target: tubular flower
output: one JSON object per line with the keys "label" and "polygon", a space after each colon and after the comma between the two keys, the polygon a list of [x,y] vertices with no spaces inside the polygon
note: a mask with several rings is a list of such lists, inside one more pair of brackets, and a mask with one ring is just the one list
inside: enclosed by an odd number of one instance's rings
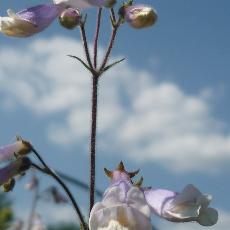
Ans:
{"label": "tubular flower", "polygon": [[13,159],[16,155],[16,157],[20,156],[24,156],[28,154],[31,150],[31,144],[27,141],[23,140],[20,138],[18,138],[16,142],[12,144],[1,147],[0,148],[0,163],[4,161],[8,161]]}
{"label": "tubular flower", "polygon": [[64,10],[65,6],[62,4],[50,4],[48,5],[39,5],[32,7],[28,8],[17,13],[15,13],[11,10],[7,10],[8,16],[9,17],[0,17],[0,31],[6,35],[10,36],[21,37],[27,37],[42,31],[47,27],[48,27],[53,20]]}
{"label": "tubular flower", "polygon": [[116,2],[116,0],[54,0],[52,1],[56,4],[63,4],[70,7],[77,8],[86,8],[94,6],[99,7],[112,7]]}
{"label": "tubular flower", "polygon": [[131,27],[138,29],[144,28],[154,25],[157,20],[157,15],[156,11],[152,7],[145,5],[125,5],[121,8],[120,12],[121,16],[125,19],[124,20],[128,22]]}
{"label": "tubular flower", "polygon": [[89,226],[91,230],[110,230],[114,229],[121,230],[136,230],[143,229],[148,230],[152,229],[150,217],[151,212],[167,220],[175,222],[181,222],[196,221],[202,225],[209,226],[215,224],[218,218],[218,214],[216,210],[208,207],[211,200],[211,196],[202,194],[201,192],[192,185],[186,186],[184,190],[180,193],[161,189],[141,188],[142,179],[135,184],[132,182],[131,178],[136,175],[138,171],[130,173],[126,171],[122,162],[121,162],[116,170],[112,171],[105,169],[106,175],[110,177],[112,183],[104,193],[102,201],[95,204],[90,214]]}
{"label": "tubular flower", "polygon": [[215,209],[207,207],[213,198],[209,195],[205,195],[200,192],[197,188],[192,185],[187,185],[180,194],[178,193],[166,190],[160,189],[148,189],[144,190],[145,197],[150,207],[152,212],[170,221],[175,222],[185,222],[196,221],[200,224],[204,226],[210,226],[216,224],[218,217],[218,213]]}
{"label": "tubular flower", "polygon": [[21,158],[11,163],[5,167],[0,169],[0,186],[1,186],[6,183],[8,183],[9,180],[18,175],[24,172],[29,169],[29,168],[31,164],[30,160],[28,158],[24,157],[25,158]]}

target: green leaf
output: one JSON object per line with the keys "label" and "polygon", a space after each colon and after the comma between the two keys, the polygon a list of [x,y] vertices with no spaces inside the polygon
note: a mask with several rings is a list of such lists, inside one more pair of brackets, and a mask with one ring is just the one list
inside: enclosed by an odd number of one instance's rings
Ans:
{"label": "green leaf", "polygon": [[76,56],[72,55],[68,55],[69,57],[77,59],[83,66],[91,72],[92,72],[91,68],[80,58]]}
{"label": "green leaf", "polygon": [[102,73],[103,73],[111,68],[116,65],[124,61],[126,59],[124,58],[121,59],[105,67],[102,71]]}

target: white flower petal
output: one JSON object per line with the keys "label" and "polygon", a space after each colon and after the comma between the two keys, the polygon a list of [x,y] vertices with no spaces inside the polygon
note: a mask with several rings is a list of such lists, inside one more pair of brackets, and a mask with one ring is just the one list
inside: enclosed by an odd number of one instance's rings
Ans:
{"label": "white flower petal", "polygon": [[128,205],[138,210],[144,214],[145,216],[150,217],[150,209],[146,201],[144,194],[140,189],[136,187],[132,187],[128,192],[126,201]]}
{"label": "white flower petal", "polygon": [[95,212],[91,213],[89,222],[90,230],[99,230],[100,228],[109,229],[108,227],[111,221],[117,221],[121,226],[126,228],[130,230],[141,230],[139,229],[151,230],[152,228],[150,220],[138,210],[128,206],[125,204],[121,205],[115,206],[114,207],[104,208]]}

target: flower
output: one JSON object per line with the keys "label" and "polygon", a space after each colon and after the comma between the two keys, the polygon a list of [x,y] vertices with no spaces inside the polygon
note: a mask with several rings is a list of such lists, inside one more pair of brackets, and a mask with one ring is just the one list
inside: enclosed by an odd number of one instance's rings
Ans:
{"label": "flower", "polygon": [[116,0],[54,0],[52,1],[56,4],[63,4],[69,7],[78,8],[83,9],[81,8],[86,8],[94,6],[99,7],[112,7],[116,2]]}
{"label": "flower", "polygon": [[170,221],[175,222],[185,222],[196,221],[200,224],[204,226],[210,226],[216,224],[218,217],[218,213],[215,209],[207,207],[213,198],[209,195],[203,195],[197,188],[190,184],[185,187],[181,193],[178,193],[166,190],[160,189],[148,189],[144,190],[145,197],[150,207],[152,212]]}
{"label": "flower", "polygon": [[39,32],[43,31],[46,27],[48,27],[53,20],[64,10],[64,5],[60,4],[50,4],[48,5],[39,5],[32,7],[28,8],[17,13],[15,13],[11,10],[7,11],[9,17],[0,17],[0,31],[6,35],[10,36],[21,37],[27,37]]}
{"label": "flower", "polygon": [[24,156],[28,154],[31,150],[32,146],[31,145],[28,141],[22,140],[22,139],[18,137],[15,143],[8,145],[0,147],[0,162],[12,160],[16,155],[16,157],[20,156]]}
{"label": "flower", "polygon": [[120,9],[120,13],[124,20],[128,22],[131,27],[138,29],[144,28],[154,25],[157,20],[157,14],[155,10],[150,6],[149,6],[141,4],[137,5],[125,5]]}
{"label": "flower", "polygon": [[116,170],[112,171],[105,169],[106,175],[110,177],[112,183],[104,193],[102,201],[95,204],[90,213],[89,226],[91,230],[110,230],[114,229],[121,230],[136,230],[143,229],[148,230],[152,229],[150,217],[151,212],[156,214],[161,217],[173,222],[181,222],[196,221],[200,224],[206,226],[210,226],[216,223],[218,218],[218,214],[216,210],[208,207],[211,200],[211,195],[204,195],[192,185],[187,185],[181,193],[161,189],[143,188],[141,187],[142,179],[138,182],[134,184],[131,179],[132,177],[136,175],[138,171],[130,173],[126,171],[122,162],[121,162]]}
{"label": "flower", "polygon": [[29,159],[30,158],[23,157],[25,158],[21,158],[13,162],[12,162],[3,168],[0,169],[0,186],[1,186],[6,183],[11,179],[16,176],[24,172],[30,168],[31,163]]}

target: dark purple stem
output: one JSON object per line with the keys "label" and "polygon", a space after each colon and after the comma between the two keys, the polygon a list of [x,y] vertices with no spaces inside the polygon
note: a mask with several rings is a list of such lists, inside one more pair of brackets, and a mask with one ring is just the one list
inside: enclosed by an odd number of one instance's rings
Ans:
{"label": "dark purple stem", "polygon": [[94,67],[96,70],[97,66],[97,57],[98,45],[98,41],[100,28],[101,22],[102,8],[100,8],[98,9],[97,22],[95,35],[94,44]]}
{"label": "dark purple stem", "polygon": [[96,137],[97,117],[97,110],[98,90],[98,81],[99,77],[96,75],[92,77],[93,84],[92,91],[92,102],[91,121],[91,128],[90,147],[90,212],[94,204],[95,190],[95,170],[96,150]]}
{"label": "dark purple stem", "polygon": [[81,34],[82,39],[85,52],[87,61],[89,65],[89,66],[91,69],[92,70],[94,69],[92,64],[89,51],[87,39],[86,35],[85,26],[85,22],[82,22],[80,26]]}
{"label": "dark purple stem", "polygon": [[114,25],[110,40],[106,53],[103,60],[102,64],[100,68],[100,72],[102,72],[108,61],[109,56],[112,50],[115,39],[117,32],[119,26],[117,24],[115,25]]}

